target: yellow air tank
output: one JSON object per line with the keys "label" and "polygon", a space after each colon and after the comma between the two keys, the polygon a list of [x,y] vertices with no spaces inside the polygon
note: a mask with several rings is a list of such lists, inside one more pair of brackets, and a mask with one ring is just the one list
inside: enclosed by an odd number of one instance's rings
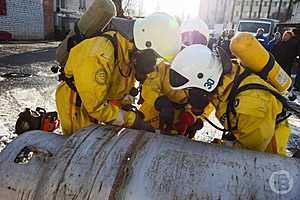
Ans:
{"label": "yellow air tank", "polygon": [[291,78],[289,76],[281,67],[275,60],[273,56],[260,44],[254,36],[249,33],[245,32],[237,33],[232,39],[230,44],[230,48],[232,52],[240,61],[243,65],[259,75],[260,72],[265,71],[267,76],[267,81],[275,87],[279,92],[283,92],[287,90],[290,86],[292,82]]}
{"label": "yellow air tank", "polygon": [[[116,9],[115,4],[111,1],[113,0],[94,0],[93,2],[84,14],[80,19],[77,24],[80,34],[84,35],[86,38],[90,37],[98,31],[101,31],[109,23],[112,18],[112,17],[116,15]],[[71,30],[64,40],[62,42],[58,48],[56,52],[56,59],[61,65],[65,65],[66,62],[69,54],[68,49],[68,42],[69,38],[75,35],[75,31]]]}

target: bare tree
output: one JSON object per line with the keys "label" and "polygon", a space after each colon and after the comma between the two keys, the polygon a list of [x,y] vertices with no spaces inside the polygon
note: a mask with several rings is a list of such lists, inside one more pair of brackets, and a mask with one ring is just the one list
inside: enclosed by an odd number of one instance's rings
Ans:
{"label": "bare tree", "polygon": [[123,0],[122,4],[123,6],[123,8],[125,15],[132,16],[142,16],[143,14],[143,0]]}
{"label": "bare tree", "polygon": [[124,15],[129,16],[143,16],[144,10],[143,4],[143,0],[113,0],[114,4],[115,3],[117,11],[117,16],[120,17],[124,17]]}
{"label": "bare tree", "polygon": [[124,11],[122,7],[122,0],[113,0],[114,4],[116,5],[117,15],[119,17],[124,17]]}

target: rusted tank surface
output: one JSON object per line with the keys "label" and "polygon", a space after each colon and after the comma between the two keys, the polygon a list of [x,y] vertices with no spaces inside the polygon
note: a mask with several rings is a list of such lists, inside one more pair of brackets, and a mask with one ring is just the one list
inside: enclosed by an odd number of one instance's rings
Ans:
{"label": "rusted tank surface", "polygon": [[[139,200],[144,199],[165,200],[174,199],[178,200],[185,199],[245,200],[249,199],[300,200],[300,160],[244,150],[237,150],[221,146],[192,141],[179,137],[162,135],[146,132],[107,126],[94,125],[83,129],[72,136],[67,138],[57,135],[40,132],[29,132],[19,137],[9,145],[0,154],[0,199],[7,200],[99,200],[112,199]],[[21,153],[24,148],[33,152],[26,162],[19,162]]]}

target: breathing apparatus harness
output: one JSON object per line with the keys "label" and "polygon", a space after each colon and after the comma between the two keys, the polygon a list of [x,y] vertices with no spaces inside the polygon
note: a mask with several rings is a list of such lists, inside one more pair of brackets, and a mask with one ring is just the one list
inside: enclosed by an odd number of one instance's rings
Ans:
{"label": "breathing apparatus harness", "polygon": [[263,80],[267,81],[267,77],[269,72],[274,64],[275,60],[272,54],[270,54],[270,58],[268,62],[264,68],[260,73],[255,73],[248,68],[245,67],[245,69],[240,75],[240,66],[239,66],[234,78],[230,93],[227,99],[228,101],[227,107],[226,109],[225,116],[227,120],[227,130],[219,127],[209,120],[210,119],[205,118],[205,120],[215,128],[223,132],[222,139],[230,141],[236,140],[236,138],[232,132],[237,129],[237,126],[233,127],[230,121],[230,114],[237,115],[235,109],[236,99],[237,95],[244,91],[251,90],[261,90],[266,91],[273,95],[276,99],[282,103],[283,109],[281,113],[277,116],[276,120],[276,124],[278,124],[285,120],[293,114],[300,119],[300,105],[297,104],[289,100],[280,94],[278,92],[260,84],[254,83],[247,84],[240,87],[239,86],[244,79],[250,75],[254,73],[261,77]]}
{"label": "breathing apparatus harness", "polygon": [[[137,79],[140,85],[136,88],[132,88],[129,94],[134,97],[138,96],[141,92],[142,88],[142,84],[146,78],[145,74],[151,72],[151,66],[153,65],[153,70],[156,63],[156,56],[157,56],[153,50],[149,49],[143,51],[139,51],[135,48],[130,54],[130,60],[135,59],[134,66],[133,66],[136,70],[139,75],[142,75]],[[74,83],[74,77],[67,77],[64,72],[64,68],[63,66],[59,68],[54,67],[50,70],[55,73],[59,72],[59,81],[65,81],[69,88],[76,93],[76,106],[80,108],[82,101],[79,94],[77,89]],[[89,38],[100,36],[106,38],[112,45],[114,49],[114,55],[115,65],[119,65],[118,64],[118,40],[115,32],[113,35],[106,33],[109,31],[115,31],[117,30],[107,28],[104,32],[98,32],[93,35]],[[68,43],[68,48],[69,53],[71,49],[84,40],[88,38],[81,33],[76,22],[74,28],[75,35],[69,38]],[[141,94],[137,104],[143,104],[143,100]],[[128,77],[122,73],[122,72],[119,66],[118,68],[120,73],[124,77]],[[150,67],[144,67],[149,65]],[[132,71],[130,70],[129,75]]]}

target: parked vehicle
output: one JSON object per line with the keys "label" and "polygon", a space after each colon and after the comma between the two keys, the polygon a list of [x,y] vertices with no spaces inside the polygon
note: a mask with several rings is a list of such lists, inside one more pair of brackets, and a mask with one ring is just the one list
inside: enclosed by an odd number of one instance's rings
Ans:
{"label": "parked vehicle", "polygon": [[257,29],[262,28],[264,29],[264,36],[270,38],[274,32],[276,26],[279,22],[278,20],[270,19],[240,19],[236,28],[236,32],[249,32],[253,34],[254,36],[256,33]]}
{"label": "parked vehicle", "polygon": [[0,31],[0,41],[8,41],[12,40],[12,35],[8,32],[4,31]]}

